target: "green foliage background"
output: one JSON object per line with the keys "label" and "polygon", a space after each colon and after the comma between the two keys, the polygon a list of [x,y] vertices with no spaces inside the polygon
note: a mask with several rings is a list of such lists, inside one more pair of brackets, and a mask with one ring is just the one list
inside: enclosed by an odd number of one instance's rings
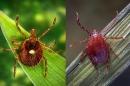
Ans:
{"label": "green foliage background", "polygon": [[[55,16],[57,19],[57,21],[55,27],[44,37],[42,39],[43,42],[48,45],[54,40],[56,41],[56,44],[54,50],[64,56],[65,44],[65,6],[65,1],[63,0],[1,0],[0,3],[0,10],[1,10],[7,14],[9,16],[14,19],[15,19],[16,15],[19,15],[20,19],[20,23],[25,29],[29,31],[33,28],[34,28],[38,31],[37,32],[38,37],[43,31],[45,31],[52,22]],[[14,58],[11,52],[4,52],[0,51],[0,86],[32,86],[32,84],[30,81],[23,72],[21,68],[19,66],[17,69],[17,74],[16,79],[13,79],[12,74],[13,73],[12,69],[14,62]],[[8,48],[8,45],[0,29],[0,47]]]}

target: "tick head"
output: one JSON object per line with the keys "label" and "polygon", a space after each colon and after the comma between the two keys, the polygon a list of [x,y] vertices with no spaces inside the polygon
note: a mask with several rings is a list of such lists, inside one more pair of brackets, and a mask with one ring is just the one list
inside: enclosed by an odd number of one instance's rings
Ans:
{"label": "tick head", "polygon": [[99,34],[96,30],[95,28],[90,34],[90,36],[95,36]]}
{"label": "tick head", "polygon": [[31,43],[32,41],[32,43],[36,41],[37,39],[36,34],[36,30],[34,29],[32,29],[30,34],[30,38],[29,39]]}

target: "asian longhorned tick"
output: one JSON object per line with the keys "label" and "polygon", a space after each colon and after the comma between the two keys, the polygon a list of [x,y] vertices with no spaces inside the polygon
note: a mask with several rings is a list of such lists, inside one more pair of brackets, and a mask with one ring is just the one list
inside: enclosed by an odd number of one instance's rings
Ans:
{"label": "asian longhorned tick", "polygon": [[[110,56],[110,52],[112,49],[109,44],[106,40],[109,39],[123,39],[123,37],[106,37],[100,33],[95,30],[94,30],[90,33],[88,29],[83,26],[82,25],[80,22],[80,21],[77,11],[76,14],[76,19],[77,23],[81,29],[87,32],[88,36],[86,45],[84,50],[83,51],[83,52],[80,58],[80,63],[82,63],[87,55],[89,59],[94,66],[97,71],[98,69],[98,67],[96,66],[101,65],[105,65],[107,68],[108,70],[109,66]],[[79,42],[86,42],[86,38],[85,40]]]}

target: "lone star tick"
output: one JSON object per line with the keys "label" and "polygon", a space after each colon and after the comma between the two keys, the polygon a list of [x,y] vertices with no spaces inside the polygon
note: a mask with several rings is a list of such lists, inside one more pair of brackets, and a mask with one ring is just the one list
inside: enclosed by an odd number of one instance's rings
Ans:
{"label": "lone star tick", "polygon": [[[12,41],[13,45],[17,46],[19,48],[17,48],[13,50],[17,51],[17,57],[15,61],[14,70],[14,76],[15,78],[16,69],[16,65],[17,61],[19,61],[23,64],[30,67],[37,65],[41,60],[43,62],[45,67],[44,68],[45,72],[44,75],[46,78],[47,72],[47,68],[48,70],[47,65],[47,60],[43,55],[45,49],[47,49],[45,45],[44,44],[40,42],[40,38],[44,36],[44,34],[45,36],[47,32],[49,32],[51,27],[53,27],[56,21],[56,18],[54,18],[53,24],[44,32],[40,35],[42,36],[37,37],[36,34],[35,29],[32,29],[30,35],[30,37],[28,38],[23,37],[25,38],[23,42],[21,43],[15,42],[17,41]],[[16,20],[16,26],[20,33],[24,36],[26,35],[21,31],[21,30],[18,24],[19,17],[17,15]]]}
{"label": "lone star tick", "polygon": [[[79,17],[77,12],[76,11],[76,16],[77,20],[76,18],[77,23],[81,29],[87,32],[88,36],[87,40],[88,39],[84,50],[83,51],[83,52],[80,58],[80,60],[81,64],[84,60],[87,55],[88,57],[93,65],[94,65],[95,69],[98,70],[98,67],[96,66],[101,65],[106,65],[107,69],[109,68],[109,64],[108,64],[110,60],[110,52],[112,49],[109,44],[108,44],[106,40],[109,39],[123,39],[123,37],[106,37],[95,30],[94,30],[90,33],[88,29],[81,25]],[[81,41],[82,42],[86,42],[86,38],[85,40]]]}

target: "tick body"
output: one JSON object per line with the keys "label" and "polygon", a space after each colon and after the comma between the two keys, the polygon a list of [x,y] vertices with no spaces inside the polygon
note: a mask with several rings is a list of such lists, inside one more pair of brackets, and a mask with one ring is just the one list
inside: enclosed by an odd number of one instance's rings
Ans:
{"label": "tick body", "polygon": [[108,43],[106,41],[102,35],[95,31],[93,34],[92,32],[92,34],[88,39],[88,41],[86,45],[86,52],[85,52],[88,56],[88,57],[91,61],[92,63],[95,67],[99,64],[104,64],[108,63],[109,59],[109,53],[110,55],[109,51],[109,47],[110,47]]}
{"label": "tick body", "polygon": [[38,40],[37,39],[35,35],[35,29],[32,29],[30,38],[25,40],[22,44],[19,49],[19,59],[22,64],[29,66],[34,66],[38,64],[42,57],[44,60],[43,54],[43,50],[42,46]]}
{"label": "tick body", "polygon": [[16,26],[19,31],[22,35],[23,37],[24,35],[24,39],[20,44],[16,42],[16,44],[14,41],[12,42],[14,46],[15,46],[19,47],[15,49],[17,52],[16,51],[17,55],[16,60],[14,66],[14,76],[15,78],[16,66],[17,60],[19,61],[26,66],[30,67],[34,67],[36,65],[41,61],[44,63],[44,75],[46,78],[48,69],[47,66],[47,60],[44,56],[43,54],[45,49],[47,49],[45,45],[46,44],[44,44],[40,42],[40,38],[44,36],[44,34],[45,36],[47,32],[51,30],[50,29],[53,25],[54,27],[54,25],[56,21],[56,17],[54,20],[52,25],[50,26],[49,27],[46,31],[41,34],[42,35],[38,37],[37,38],[35,29],[33,29],[31,30],[29,38],[25,38],[25,35],[27,35],[23,33],[20,28],[18,24],[18,17],[16,17]]}
{"label": "tick body", "polygon": [[81,64],[82,63],[86,57],[87,55],[88,57],[93,65],[94,65],[95,69],[98,69],[98,67],[96,66],[101,65],[106,65],[107,68],[109,68],[110,54],[110,50],[112,50],[110,46],[107,42],[107,39],[121,39],[124,37],[106,37],[101,34],[95,30],[94,30],[91,32],[88,31],[86,27],[85,29],[85,27],[81,25],[78,15],[78,13],[76,13],[77,23],[80,27],[81,29],[87,32],[88,36],[87,41],[85,41],[86,43],[85,49],[84,49],[80,59]]}

